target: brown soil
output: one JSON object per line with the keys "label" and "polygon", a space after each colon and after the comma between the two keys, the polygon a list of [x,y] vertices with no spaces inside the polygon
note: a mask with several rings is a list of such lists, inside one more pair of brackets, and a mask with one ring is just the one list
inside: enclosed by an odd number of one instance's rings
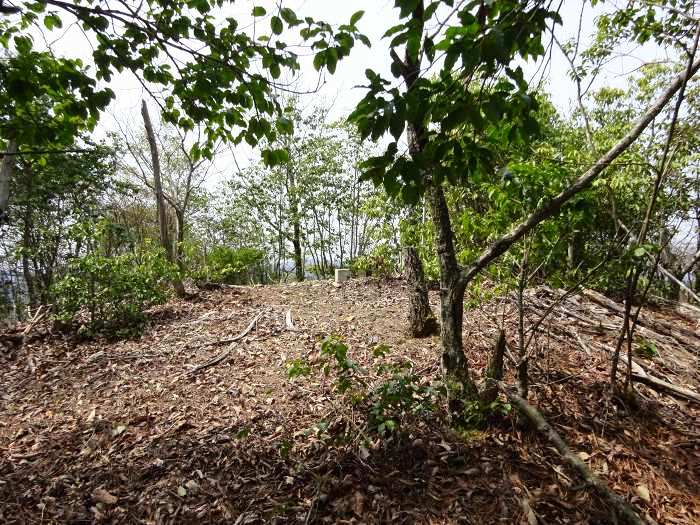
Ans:
{"label": "brown soil", "polygon": [[[610,523],[610,512],[542,438],[526,428],[514,413],[493,419],[485,429],[459,433],[447,426],[443,406],[430,416],[407,420],[393,436],[384,439],[365,428],[366,412],[333,392],[333,377],[321,373],[289,381],[285,363],[296,358],[318,361],[320,339],[331,333],[342,336],[371,384],[383,380],[373,375],[372,348],[383,342],[394,349],[387,360],[407,360],[426,382],[439,377],[439,340],[405,337],[406,289],[400,281],[356,280],[338,287],[326,282],[202,292],[196,300],[172,302],[151,312],[150,327],[138,341],[82,342],[51,335],[30,340],[20,349],[0,354],[0,523],[21,523],[499,523]],[[639,387],[641,401],[634,408],[608,396],[606,389],[608,356],[596,347],[585,349],[576,343],[575,333],[588,334],[600,344],[609,346],[614,337],[566,324],[557,331],[547,329],[537,340],[530,399],[577,453],[618,492],[658,523],[700,524],[700,407]],[[505,324],[511,346],[515,344],[516,325],[512,302],[493,300],[466,313],[465,346],[474,374],[480,375],[500,322]],[[697,357],[675,348],[686,356],[682,367],[658,368],[665,377],[697,390]],[[253,331],[235,344],[215,344],[241,332],[257,314],[262,314]],[[187,372],[228,351],[226,359],[193,375]],[[285,322],[289,309],[295,326],[291,331]]]}

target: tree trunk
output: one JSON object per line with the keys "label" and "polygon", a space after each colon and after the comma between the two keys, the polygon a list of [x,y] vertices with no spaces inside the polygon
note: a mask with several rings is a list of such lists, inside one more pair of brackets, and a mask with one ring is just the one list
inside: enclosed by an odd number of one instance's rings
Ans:
{"label": "tree trunk", "polygon": [[294,259],[296,280],[299,282],[303,281],[305,277],[302,251],[301,236],[301,230],[299,222],[295,220],[293,230],[293,239]]}
{"label": "tree trunk", "polygon": [[[163,192],[162,185],[159,154],[156,140],[145,99],[142,103],[141,113],[143,118],[152,159],[155,195],[156,199],[161,243],[166,252],[166,256],[171,263],[177,263],[170,236],[168,225],[166,204]],[[182,297],[186,295],[185,289],[183,284],[179,277],[173,279],[172,283],[177,296]]]}
{"label": "tree trunk", "polygon": [[[413,260],[414,268],[407,275],[407,282],[411,296],[409,300],[411,307],[409,314],[409,328],[412,334],[416,335],[414,328],[420,326],[430,327],[433,315],[429,305],[427,289],[424,283],[412,281],[412,277],[424,276],[422,262],[418,256]],[[406,93],[410,92],[420,76],[420,58],[414,61],[407,51],[403,60],[392,50],[392,59],[400,66],[402,75],[406,85]],[[427,144],[426,130],[424,126],[417,126],[408,122],[406,129],[409,153],[414,160],[421,155]],[[413,11],[413,21],[419,24],[420,33],[423,32],[424,2],[420,0]],[[409,214],[409,220],[413,220],[415,209],[410,209]],[[409,242],[405,249],[415,249],[413,242]],[[420,307],[416,310],[415,305],[427,305],[427,308]],[[419,314],[423,318],[417,318]]]}
{"label": "tree trunk", "polygon": [[185,213],[183,210],[174,208],[174,210],[176,221],[177,233],[176,238],[175,255],[177,264],[180,271],[182,274],[186,270],[184,260],[184,248],[185,226]]}
{"label": "tree trunk", "polygon": [[[692,269],[694,278],[693,283],[694,291],[700,295],[700,272],[693,264]],[[700,254],[700,214],[696,217],[697,224],[696,253]]]}
{"label": "tree trunk", "polygon": [[9,204],[9,194],[10,186],[15,164],[15,154],[17,151],[17,141],[10,139],[6,146],[6,152],[9,154],[3,155],[0,165],[0,225],[7,221],[7,216]]}
{"label": "tree trunk", "polygon": [[460,269],[457,263],[454,247],[453,236],[449,212],[442,187],[435,185],[429,188],[429,201],[432,219],[436,233],[437,252],[440,265],[441,337],[443,350],[442,361],[443,371],[450,381],[459,385],[466,397],[476,398],[477,390],[469,375],[468,363],[463,350],[462,332],[464,308],[463,301],[466,286],[460,276]]}
{"label": "tree trunk", "polygon": [[409,329],[411,336],[417,338],[430,336],[438,332],[438,326],[437,321],[433,314],[428,301],[428,293],[423,271],[423,267],[416,248],[412,246],[408,246],[404,249],[405,267],[405,275],[409,288]]}
{"label": "tree trunk", "polygon": [[33,206],[32,201],[33,175],[32,170],[27,167],[24,171],[26,187],[26,194],[27,196],[23,219],[22,246],[22,256],[21,254],[23,275],[27,289],[28,301],[29,305],[33,306],[38,303],[37,298],[34,275],[30,267],[30,261],[29,252],[32,246],[31,234],[32,230]]}
{"label": "tree trunk", "polygon": [[582,260],[583,244],[582,232],[575,230],[570,235],[567,253],[567,257],[568,269],[572,271],[576,269],[581,261]]}
{"label": "tree trunk", "polygon": [[31,206],[28,205],[25,212],[22,245],[22,262],[23,276],[27,288],[28,300],[29,305],[33,306],[37,304],[37,298],[34,283],[34,277],[30,268],[30,263],[28,251],[31,246],[31,238],[30,234],[31,230]]}
{"label": "tree trunk", "polygon": [[287,194],[289,201],[291,219],[293,230],[292,240],[293,248],[293,255],[295,267],[295,277],[298,282],[303,281],[305,276],[302,250],[301,231],[301,226],[299,214],[299,199],[293,167],[289,161],[286,165],[287,185]]}

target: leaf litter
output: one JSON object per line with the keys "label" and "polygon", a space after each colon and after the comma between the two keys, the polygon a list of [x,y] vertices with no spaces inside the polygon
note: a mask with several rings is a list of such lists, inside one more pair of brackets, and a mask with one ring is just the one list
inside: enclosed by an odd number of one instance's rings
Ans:
{"label": "leaf litter", "polygon": [[[196,300],[176,300],[150,311],[150,327],[140,339],[116,342],[75,340],[51,333],[48,324],[18,348],[1,351],[3,389],[0,398],[0,521],[4,523],[200,523],[607,523],[610,517],[603,502],[578,479],[548,444],[511,413],[482,430],[467,433],[451,430],[440,413],[410,422],[392,437],[381,439],[362,430],[364,415],[344,405],[323,373],[290,382],[285,365],[291,359],[317,359],[320,339],[338,333],[349,345],[352,358],[370,375],[373,347],[385,343],[427,381],[439,376],[439,339],[409,339],[403,331],[407,301],[403,282],[361,279],[334,286],[330,281],[203,291]],[[607,367],[619,320],[615,312],[580,295],[562,299],[561,292],[543,287],[527,291],[528,322],[531,326],[544,309],[559,301],[532,339],[532,403],[538,407],[584,462],[655,523],[700,523],[700,406],[639,385],[641,404],[635,408],[606,394]],[[657,356],[637,360],[649,374],[698,393],[698,348],[686,345],[699,318],[662,307],[645,314],[683,329],[681,341],[646,328],[643,336],[656,344]],[[480,373],[502,322],[512,346],[517,340],[517,306],[511,297],[483,304],[465,313],[465,346],[472,369]],[[336,439],[350,428],[358,439]]]}

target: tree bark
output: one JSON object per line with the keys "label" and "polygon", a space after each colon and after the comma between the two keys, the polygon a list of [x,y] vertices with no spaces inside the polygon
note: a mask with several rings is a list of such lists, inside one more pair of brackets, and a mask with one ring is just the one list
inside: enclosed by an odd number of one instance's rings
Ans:
{"label": "tree bark", "polygon": [[[161,243],[166,252],[166,256],[171,263],[177,263],[170,236],[168,225],[166,204],[163,192],[162,185],[160,162],[159,154],[156,140],[147,106],[144,99],[141,110],[152,159],[155,195],[156,199]],[[178,296],[182,297],[186,295],[183,283],[178,276],[172,282],[175,291]]]}
{"label": "tree bark", "polygon": [[2,156],[2,161],[0,164],[0,225],[7,221],[7,216],[9,204],[9,198],[10,184],[13,174],[15,163],[15,154],[17,151],[17,142],[11,138],[6,145],[6,154]]}
{"label": "tree bark", "polygon": [[442,361],[443,371],[450,381],[459,384],[463,390],[463,394],[468,398],[475,398],[478,392],[470,377],[467,359],[463,350],[462,332],[464,308],[464,296],[466,284],[460,277],[460,268],[457,262],[454,247],[453,235],[449,213],[442,186],[432,185],[428,191],[429,203],[433,223],[436,233],[437,250],[440,270],[441,327],[440,331],[442,344]]}
{"label": "tree bark", "polygon": [[[409,329],[415,337],[421,337],[414,331],[414,327],[430,327],[434,317],[429,305],[428,294],[425,282],[413,281],[412,277],[424,276],[422,262],[418,256],[411,261],[414,266],[407,274],[407,282],[411,296],[409,300],[411,307],[409,314]],[[391,55],[392,59],[400,66],[402,76],[406,85],[407,93],[411,90],[420,76],[420,58],[413,60],[406,51],[403,61],[392,48]],[[409,153],[413,159],[422,154],[427,143],[425,127],[408,123],[406,129]],[[412,14],[414,22],[420,25],[421,34],[423,30],[425,8],[423,0],[419,0]],[[413,238],[406,244],[405,249],[415,249]],[[413,207],[409,211],[409,221],[413,221],[414,211]],[[414,305],[427,305],[427,308],[414,309]],[[423,53],[419,53],[419,58]]]}
{"label": "tree bark", "polygon": [[178,267],[181,272],[185,272],[184,251],[185,229],[185,214],[184,210],[173,207],[174,212],[176,219],[177,234],[176,237],[175,256]]}
{"label": "tree bark", "polygon": [[436,319],[433,314],[428,301],[428,293],[421,261],[416,248],[412,246],[408,246],[404,248],[405,268],[405,277],[409,287],[409,331],[412,337],[420,338],[430,336],[438,332],[438,324]]}
{"label": "tree bark", "polygon": [[570,235],[567,251],[567,261],[568,269],[572,271],[576,269],[582,260],[583,246],[583,239],[582,232],[578,230],[574,230]]}

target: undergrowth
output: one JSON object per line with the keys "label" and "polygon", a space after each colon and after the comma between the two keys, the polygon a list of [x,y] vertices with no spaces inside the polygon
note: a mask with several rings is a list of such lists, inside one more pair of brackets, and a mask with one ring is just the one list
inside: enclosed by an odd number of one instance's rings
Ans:
{"label": "undergrowth", "polygon": [[[437,423],[447,425],[460,432],[468,433],[472,431],[482,429],[495,419],[507,416],[511,410],[510,405],[499,400],[487,403],[477,400],[463,400],[461,414],[447,414],[447,388],[442,380],[428,381],[417,373],[412,362],[391,356],[391,348],[382,343],[372,349],[372,370],[365,370],[349,357],[349,347],[340,336],[330,335],[323,339],[320,346],[320,359],[313,363],[306,359],[297,358],[287,361],[287,376],[291,381],[319,374],[332,378],[333,388],[338,405],[363,415],[362,424],[356,431],[384,439],[408,432],[410,424],[422,420],[433,425]],[[315,428],[316,433],[328,433],[328,422],[318,422]]]}

